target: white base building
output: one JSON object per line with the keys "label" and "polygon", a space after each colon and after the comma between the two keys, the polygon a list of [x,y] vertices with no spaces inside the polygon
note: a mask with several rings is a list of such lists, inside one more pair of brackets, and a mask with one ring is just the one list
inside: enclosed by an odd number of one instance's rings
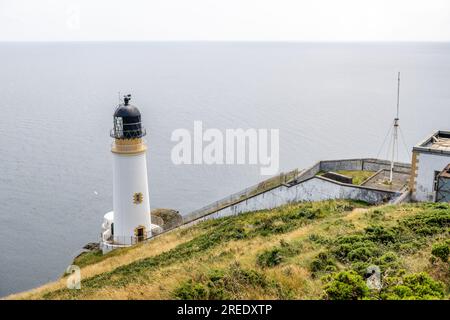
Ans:
{"label": "white base building", "polygon": [[437,131],[418,144],[413,148],[412,163],[412,169],[410,186],[411,192],[411,199],[414,201],[436,201],[437,182],[438,176],[450,163],[450,131]]}

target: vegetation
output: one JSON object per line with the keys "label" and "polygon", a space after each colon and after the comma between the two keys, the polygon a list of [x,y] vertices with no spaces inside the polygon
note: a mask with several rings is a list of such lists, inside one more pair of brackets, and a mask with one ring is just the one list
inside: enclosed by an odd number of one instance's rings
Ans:
{"label": "vegetation", "polygon": [[173,297],[177,299],[245,299],[247,290],[259,291],[263,294],[271,294],[273,297],[283,299],[289,297],[288,293],[283,291],[279,284],[275,281],[268,279],[266,275],[259,271],[251,269],[242,269],[237,262],[225,270],[217,269],[212,270],[206,275],[201,274],[194,279],[190,279],[182,284],[174,290]]}
{"label": "vegetation", "polygon": [[383,299],[404,300],[430,300],[443,299],[445,296],[445,291],[444,284],[431,278],[427,273],[421,271],[421,273],[406,275],[402,277],[394,277],[387,280],[391,283],[386,289],[381,292],[381,296]]}
{"label": "vegetation", "polygon": [[95,250],[93,251],[83,252],[74,259],[73,264],[78,266],[81,268],[88,265],[101,261],[104,256],[103,255],[101,250]]}
{"label": "vegetation", "polygon": [[285,262],[287,258],[294,256],[298,254],[299,250],[298,246],[294,246],[288,243],[283,240],[280,241],[280,246],[275,247],[268,250],[263,251],[262,253],[257,256],[257,265],[263,268],[266,267],[273,267],[280,264],[280,263]]}
{"label": "vegetation", "polygon": [[353,184],[357,185],[361,185],[364,181],[376,173],[372,171],[354,170],[338,170],[337,173],[350,177],[353,179]]}
{"label": "vegetation", "polygon": [[[272,210],[264,210],[218,219],[205,221],[191,227],[177,229],[166,233],[152,241],[130,248],[116,250],[104,256],[95,251],[78,257],[75,262],[81,267],[82,282],[80,290],[70,290],[66,288],[64,279],[10,298],[59,299],[295,299],[447,299],[450,293],[450,274],[448,260],[448,250],[450,230],[450,208],[448,204],[422,203],[371,207],[364,203],[338,200],[313,203],[299,203],[286,205]],[[379,267],[382,286],[380,290],[371,289],[367,285],[368,270],[374,265]]]}
{"label": "vegetation", "polygon": [[[352,178],[352,183],[355,185],[360,185],[366,180],[370,177],[376,173],[374,171],[358,170],[337,170],[336,173]],[[326,171],[320,171],[316,174],[320,176],[326,173]]]}
{"label": "vegetation", "polygon": [[369,290],[363,278],[354,271],[343,271],[330,276],[326,279],[323,279],[327,282],[324,288],[324,298],[331,300],[354,300],[361,299],[368,295]]}
{"label": "vegetation", "polygon": [[447,262],[450,254],[450,241],[448,240],[445,242],[439,243],[435,243],[432,248],[432,252],[431,250],[432,255],[436,257],[441,259],[443,262]]}

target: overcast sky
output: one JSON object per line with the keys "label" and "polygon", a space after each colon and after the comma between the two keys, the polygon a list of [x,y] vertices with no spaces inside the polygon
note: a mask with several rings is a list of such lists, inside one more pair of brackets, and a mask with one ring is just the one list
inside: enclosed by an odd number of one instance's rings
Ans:
{"label": "overcast sky", "polygon": [[164,41],[176,40],[295,41],[450,41],[450,0],[194,0],[0,0],[0,41],[42,41],[103,40],[107,41],[124,40],[153,40]]}

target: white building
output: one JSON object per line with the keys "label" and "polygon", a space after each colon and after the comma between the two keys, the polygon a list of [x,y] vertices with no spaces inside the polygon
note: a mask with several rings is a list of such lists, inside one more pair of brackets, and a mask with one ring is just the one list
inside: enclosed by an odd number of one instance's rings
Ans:
{"label": "white building", "polygon": [[150,205],[148,187],[146,155],[147,148],[143,138],[146,132],[141,123],[141,114],[137,107],[129,104],[131,96],[124,96],[124,103],[118,106],[113,116],[114,124],[110,134],[114,140],[111,147],[113,158],[113,211],[105,213],[102,228],[102,248],[104,252],[119,247],[128,246],[144,240],[150,238],[153,230],[159,228],[151,223]]}
{"label": "white building", "polygon": [[438,175],[450,162],[450,131],[437,131],[418,144],[413,149],[412,161],[411,188],[411,198],[415,201],[435,201],[436,195],[437,179]]}

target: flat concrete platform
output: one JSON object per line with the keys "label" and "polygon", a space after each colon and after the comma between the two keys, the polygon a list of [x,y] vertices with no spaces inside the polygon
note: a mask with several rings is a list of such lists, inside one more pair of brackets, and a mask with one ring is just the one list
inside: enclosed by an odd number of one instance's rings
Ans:
{"label": "flat concrete platform", "polygon": [[375,188],[388,191],[400,191],[405,188],[408,184],[410,179],[410,173],[399,172],[393,171],[393,180],[391,184],[388,183],[389,179],[390,171],[388,170],[382,170],[370,178],[361,185],[365,187]]}

